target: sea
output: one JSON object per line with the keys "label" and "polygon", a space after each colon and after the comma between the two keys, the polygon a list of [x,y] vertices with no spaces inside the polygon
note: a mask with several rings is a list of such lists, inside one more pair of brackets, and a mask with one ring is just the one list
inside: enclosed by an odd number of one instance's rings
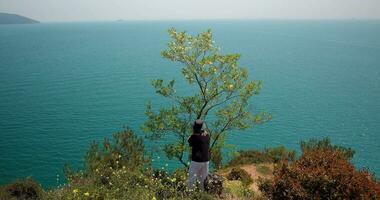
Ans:
{"label": "sea", "polygon": [[[263,81],[262,92],[250,100],[250,108],[256,111],[266,111],[272,115],[273,120],[243,131],[230,131],[226,140],[230,152],[245,149],[260,149],[282,145],[300,152],[300,141],[315,138],[329,137],[333,144],[353,148],[356,152],[352,162],[358,169],[367,168],[379,177],[380,171],[380,21],[372,20],[229,20],[207,21],[130,21],[46,23],[27,25],[0,25],[0,185],[20,178],[31,177],[39,182],[46,188],[54,187],[64,183],[63,166],[68,163],[77,168],[83,167],[84,156],[92,141],[102,142],[104,137],[112,137],[113,133],[129,127],[143,137],[141,127],[146,120],[145,105],[150,100],[155,110],[172,104],[157,95],[151,85],[151,80],[159,78],[169,80],[175,78],[178,92],[188,93],[194,90],[185,82],[181,72],[182,64],[163,59],[160,54],[169,41],[167,30],[172,27],[195,35],[211,28],[216,43],[223,53],[240,53],[239,66],[248,69],[250,79]],[[160,147],[165,141],[152,141],[145,139],[146,151],[153,159],[153,165],[158,168],[167,166],[172,169],[182,166],[176,161],[167,159]],[[226,152],[225,161],[229,158]]]}

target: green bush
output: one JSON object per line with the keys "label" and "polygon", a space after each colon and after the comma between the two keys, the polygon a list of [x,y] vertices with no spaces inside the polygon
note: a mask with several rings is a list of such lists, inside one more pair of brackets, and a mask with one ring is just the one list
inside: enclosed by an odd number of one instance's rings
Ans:
{"label": "green bush", "polygon": [[128,129],[115,134],[113,140],[105,139],[101,149],[97,143],[92,144],[86,156],[86,168],[82,171],[75,171],[66,166],[66,171],[68,175],[68,183],[62,187],[48,192],[48,199],[78,200],[95,199],[132,199],[136,200],[165,199],[197,199],[201,198],[206,199],[211,196],[199,191],[193,192],[189,192],[186,187],[187,175],[187,169],[179,169],[172,173],[162,170],[153,170],[148,160],[148,158],[144,157],[144,148],[142,139],[134,135],[132,131]]}
{"label": "green bush", "polygon": [[45,199],[45,193],[41,186],[36,182],[30,178],[29,178],[22,180],[18,180],[10,184],[1,187],[0,190],[0,199],[3,200],[36,200]]}
{"label": "green bush", "polygon": [[229,174],[227,175],[227,179],[230,180],[239,180],[246,186],[247,186],[254,182],[253,181],[249,174],[243,169],[239,168],[232,168]]}
{"label": "green bush", "polygon": [[232,199],[247,200],[258,200],[260,199],[258,195],[257,195],[249,188],[243,185],[242,182],[238,181],[227,181],[225,187],[225,194],[224,192],[225,199],[232,200]]}
{"label": "green bush", "polygon": [[215,198],[211,195],[207,193],[203,192],[199,192],[197,193],[193,193],[195,194],[191,195],[191,199],[198,200],[214,200]]}
{"label": "green bush", "polygon": [[257,150],[253,150],[239,151],[237,156],[236,156],[226,165],[229,166],[234,166],[248,164],[269,163],[277,163],[282,160],[287,160],[292,161],[295,159],[295,155],[296,155],[295,151],[289,150],[282,146],[278,146],[280,147],[271,148],[267,148],[261,151]]}
{"label": "green bush", "polygon": [[331,144],[331,142],[329,138],[324,138],[320,140],[316,139],[311,139],[307,141],[301,141],[301,144],[300,144],[302,152],[304,152],[312,150],[331,150],[336,151],[334,150],[341,152],[341,154],[349,160],[351,160],[353,157],[355,153],[355,152],[353,149],[336,145]]}
{"label": "green bush", "polygon": [[269,157],[272,161],[272,162],[277,163],[283,160],[294,161],[296,156],[296,152],[293,150],[288,150],[283,146],[278,146],[280,147],[268,148],[264,149],[263,153]]}
{"label": "green bush", "polygon": [[85,159],[86,169],[88,173],[93,173],[100,170],[109,169],[119,169],[123,167],[128,167],[128,169],[133,170],[141,168],[144,165],[148,164],[149,159],[144,156],[144,146],[143,139],[135,135],[132,130],[128,129],[115,133],[113,136],[113,141],[111,141],[107,138],[105,138],[101,148],[97,142],[93,142],[90,147],[86,155]]}

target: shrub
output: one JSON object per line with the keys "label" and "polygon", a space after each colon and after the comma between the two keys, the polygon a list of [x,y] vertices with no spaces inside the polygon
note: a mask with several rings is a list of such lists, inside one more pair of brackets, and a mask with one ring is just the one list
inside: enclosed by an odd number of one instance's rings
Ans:
{"label": "shrub", "polygon": [[380,198],[380,185],[367,170],[356,171],[354,167],[348,160],[347,155],[336,149],[330,149],[317,148],[304,151],[302,156],[296,161],[290,164],[284,162],[275,169],[273,180],[265,181],[259,185],[260,190],[270,199],[376,199]]}
{"label": "shrub", "polygon": [[266,155],[273,161],[271,162],[277,163],[283,160],[293,161],[295,160],[296,152],[293,150],[288,150],[283,146],[278,146],[280,147],[268,148],[264,149],[264,155]]}
{"label": "shrub", "polygon": [[191,199],[198,200],[214,200],[214,197],[211,195],[207,193],[203,192],[196,192],[198,193],[194,193],[191,195]]}
{"label": "shrub", "polygon": [[231,172],[227,175],[227,179],[230,180],[239,180],[246,186],[247,186],[254,182],[253,181],[249,174],[243,169],[239,168],[232,168]]}
{"label": "shrub", "polygon": [[121,169],[122,167],[126,167],[130,170],[135,170],[141,168],[146,164],[148,164],[148,160],[144,155],[144,146],[143,139],[135,135],[132,130],[128,129],[115,133],[113,136],[114,141],[111,141],[107,138],[105,138],[102,147],[100,148],[98,142],[93,142],[90,147],[86,155],[85,160],[86,167],[87,173],[93,173],[98,171],[103,170],[109,171],[109,169]]}
{"label": "shrub", "polygon": [[277,163],[282,160],[286,160],[293,161],[295,158],[296,153],[293,151],[288,150],[284,147],[283,146],[279,146],[279,147],[272,148],[268,148],[261,151],[255,150],[239,151],[238,155],[233,158],[227,165],[228,166],[234,166],[248,164],[269,163],[267,162],[273,163]]}
{"label": "shrub", "polygon": [[273,174],[273,172],[271,168],[269,166],[265,165],[258,165],[256,166],[256,170],[259,174],[260,173],[264,175],[269,175]]}
{"label": "shrub", "polygon": [[86,177],[80,178],[74,182],[69,183],[63,187],[50,192],[49,195],[50,199],[74,200],[99,199],[134,199],[139,200],[152,199],[156,195],[155,192],[159,185],[159,181],[146,174],[137,171],[133,171],[126,169],[113,169],[111,174],[104,183],[97,181],[104,176],[102,171],[97,172]]}
{"label": "shrub", "polygon": [[302,152],[304,152],[312,150],[335,150],[341,152],[341,154],[349,160],[351,160],[353,157],[355,153],[355,152],[353,149],[336,145],[331,144],[331,142],[329,138],[324,138],[320,140],[315,139],[311,139],[307,141],[301,141],[301,144],[300,144]]}
{"label": "shrub", "polygon": [[48,199],[76,200],[89,199],[132,199],[136,200],[157,199],[209,199],[210,195],[200,191],[190,192],[186,189],[187,174],[187,170],[183,169],[179,169],[172,173],[162,170],[153,170],[148,160],[144,155],[144,148],[142,138],[135,136],[131,130],[128,129],[121,132],[114,134],[114,138],[112,141],[105,139],[101,147],[95,142],[91,145],[86,157],[86,168],[82,171],[75,171],[68,167],[64,168],[68,176],[68,183],[62,187],[48,192]]}
{"label": "shrub", "polygon": [[205,191],[211,194],[217,195],[219,196],[222,194],[223,190],[223,181],[224,181],[222,176],[215,173],[212,173],[207,176],[207,177],[204,184]]}
{"label": "shrub", "polygon": [[36,200],[45,199],[45,193],[41,186],[33,180],[29,178],[22,180],[18,180],[10,184],[6,185],[1,188],[0,189],[0,199],[3,200],[13,200],[11,199],[18,200]]}
{"label": "shrub", "polygon": [[239,181],[226,181],[225,188],[225,194],[224,194],[226,198],[224,199],[231,199],[248,200],[257,200],[259,199],[257,195],[250,189],[245,186]]}

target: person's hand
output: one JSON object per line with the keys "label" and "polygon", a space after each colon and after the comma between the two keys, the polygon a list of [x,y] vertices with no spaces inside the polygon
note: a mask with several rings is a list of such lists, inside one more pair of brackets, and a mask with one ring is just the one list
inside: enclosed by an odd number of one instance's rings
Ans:
{"label": "person's hand", "polygon": [[208,133],[205,129],[202,134],[202,136],[207,136],[208,134]]}

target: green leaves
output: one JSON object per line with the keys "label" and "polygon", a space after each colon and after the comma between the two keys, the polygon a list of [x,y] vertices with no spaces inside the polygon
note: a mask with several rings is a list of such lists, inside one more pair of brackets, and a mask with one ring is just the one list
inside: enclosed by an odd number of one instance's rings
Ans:
{"label": "green leaves", "polygon": [[136,136],[132,130],[128,128],[124,130],[113,134],[113,140],[110,141],[108,138],[105,138],[103,143],[100,145],[96,142],[92,143],[87,153],[85,158],[85,162],[87,169],[88,173],[94,173],[97,171],[110,168],[115,169],[119,169],[123,167],[123,166],[127,166],[129,170],[133,170],[138,169],[149,163],[149,159],[144,156],[144,144],[142,138]]}
{"label": "green leaves", "polygon": [[156,93],[157,93],[165,97],[173,96],[174,97],[176,92],[174,88],[174,86],[175,80],[171,80],[167,85],[163,85],[164,83],[165,82],[161,79],[157,79],[152,81],[152,86],[156,89]]}

